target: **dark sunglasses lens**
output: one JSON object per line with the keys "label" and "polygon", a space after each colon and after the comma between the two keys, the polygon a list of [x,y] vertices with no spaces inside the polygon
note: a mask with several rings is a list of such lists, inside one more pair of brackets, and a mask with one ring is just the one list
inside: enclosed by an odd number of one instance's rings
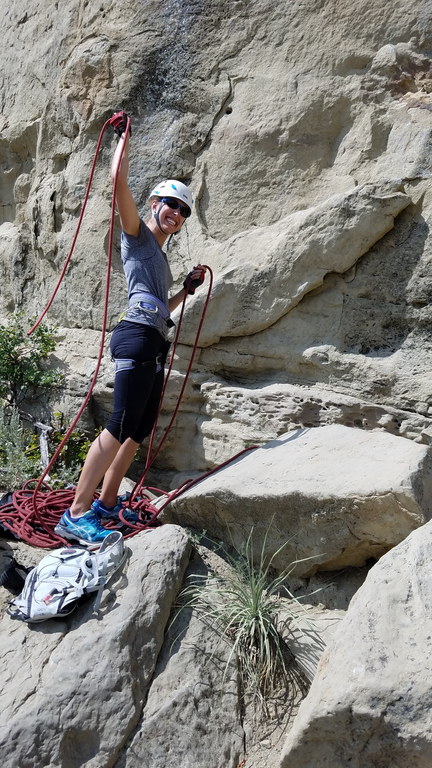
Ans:
{"label": "dark sunglasses lens", "polygon": [[162,198],[162,202],[170,207],[171,209],[175,210],[179,207],[179,203],[176,199],[172,198]]}
{"label": "dark sunglasses lens", "polygon": [[180,204],[178,200],[174,198],[162,198],[162,202],[169,206],[173,210],[179,209],[180,215],[184,218],[188,218],[191,214],[189,207],[184,206]]}

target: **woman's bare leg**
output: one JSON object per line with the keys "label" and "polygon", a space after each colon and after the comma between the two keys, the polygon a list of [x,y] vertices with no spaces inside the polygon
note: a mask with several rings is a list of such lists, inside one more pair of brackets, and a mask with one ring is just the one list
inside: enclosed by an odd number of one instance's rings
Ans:
{"label": "woman's bare leg", "polygon": [[113,507],[117,502],[117,497],[120,484],[127,472],[132,462],[139,445],[140,444],[129,438],[121,445],[114,459],[105,473],[100,498],[104,505],[108,507]]}
{"label": "woman's bare leg", "polygon": [[110,466],[115,459],[121,447],[120,442],[115,438],[105,429],[101,433],[94,441],[91,446],[87,455],[77,486],[74,500],[70,508],[71,517],[78,517],[88,511],[93,501],[95,491]]}

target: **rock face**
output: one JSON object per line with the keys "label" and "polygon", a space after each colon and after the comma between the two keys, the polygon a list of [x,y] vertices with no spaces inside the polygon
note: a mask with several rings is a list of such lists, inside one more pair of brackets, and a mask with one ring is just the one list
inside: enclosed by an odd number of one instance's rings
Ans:
{"label": "rock face", "polygon": [[364,584],[353,598],[346,616],[336,629],[334,637],[321,659],[317,674],[286,743],[279,768],[315,768],[356,768],[390,766],[397,768],[407,765],[413,768],[429,768],[432,762],[432,749],[430,725],[431,692],[430,685],[431,666],[430,655],[426,650],[430,644],[431,590],[430,554],[432,543],[432,527],[429,523],[383,557],[371,570]]}
{"label": "rock face", "polygon": [[[116,764],[116,768],[164,768],[170,764],[185,768],[211,765],[223,767],[239,765],[244,748],[244,736],[238,690],[237,665],[234,658],[229,659],[229,647],[208,627],[189,610],[185,609],[179,613],[174,612],[175,620],[169,625],[139,725],[131,742],[122,759]],[[206,572],[195,559],[190,568],[193,574]]]}
{"label": "rock face", "polygon": [[[176,424],[158,461],[169,481],[174,472],[207,469],[246,445],[271,440],[288,429],[334,423],[384,429],[425,443],[431,439],[429,307],[430,283],[431,68],[425,4],[358,0],[354,26],[351,3],[332,1],[316,8],[294,0],[287,11],[286,3],[214,0],[210,14],[206,3],[177,0],[164,5],[134,0],[126,8],[105,4],[97,8],[66,0],[59,9],[19,0],[2,11],[3,45],[0,54],[3,99],[0,156],[0,273],[2,280],[0,317],[17,308],[37,315],[48,301],[72,241],[99,133],[110,113],[123,106],[132,117],[131,185],[139,206],[160,177],[179,177],[191,184],[195,199],[194,215],[169,252],[176,285],[194,262],[203,261],[214,270],[214,288],[192,376]],[[47,318],[61,328],[62,341],[57,352],[65,367],[69,389],[56,407],[73,415],[90,382],[102,319],[110,200],[109,164],[116,140],[111,132],[104,134],[86,214],[69,270]],[[203,303],[203,289],[188,304],[172,382],[167,394],[161,426],[174,406]],[[104,422],[112,401],[112,372],[106,359],[84,426]],[[124,282],[116,232],[107,327],[112,328],[125,304]]]}
{"label": "rock face", "polygon": [[[203,345],[219,342],[222,337],[238,337],[251,336],[272,326],[289,313],[309,293],[322,285],[325,277],[330,273],[346,273],[364,253],[388,231],[393,228],[395,216],[412,202],[397,184],[376,185],[365,185],[349,193],[332,197],[320,206],[289,216],[268,227],[254,228],[225,241],[220,248],[228,264],[216,277],[213,296],[200,340]],[[199,316],[202,300],[192,303],[188,315],[195,313]]]}
{"label": "rock face", "polygon": [[[99,613],[92,616],[91,607],[82,607],[65,620],[53,620],[30,626],[3,615],[0,625],[2,701],[0,740],[4,768],[28,765],[66,768],[144,765],[166,765],[167,756],[173,749],[179,766],[208,764],[218,768],[234,763],[242,748],[242,732],[239,723],[236,676],[219,693],[219,712],[206,726],[203,712],[208,706],[208,691],[216,696],[217,682],[226,664],[228,649],[214,637],[194,650],[192,643],[196,627],[185,625],[187,640],[163,671],[163,654],[171,653],[173,641],[179,646],[184,634],[169,637],[162,648],[170,612],[181,586],[189,558],[190,547],[184,532],[171,525],[158,530],[137,536],[128,542],[130,557],[120,575],[106,592]],[[169,680],[172,703],[166,695],[158,727],[148,711],[155,708],[158,684],[167,678],[170,670]],[[196,671],[204,664],[203,647],[218,660],[207,664],[206,679]],[[212,741],[221,744],[222,750],[204,758]],[[153,674],[161,650],[154,692],[149,694]],[[181,701],[185,721],[175,708]],[[198,727],[205,735],[196,739],[193,734]]]}
{"label": "rock face", "polygon": [[[15,309],[37,316],[49,300],[73,240],[99,136],[100,151],[86,212],[70,266],[47,318],[60,328],[56,355],[66,374],[67,388],[54,407],[73,417],[88,388],[101,344],[111,200],[109,169],[116,137],[100,131],[112,113],[124,107],[132,117],[130,187],[145,218],[147,193],[162,178],[177,177],[191,185],[195,200],[193,215],[168,252],[176,288],[195,262],[212,268],[214,285],[196,357],[177,420],[158,456],[157,484],[165,488],[219,464],[247,446],[263,446],[224,471],[224,487],[212,476],[172,507],[178,518],[221,534],[229,522],[239,542],[254,522],[265,528],[274,511],[281,529],[269,545],[269,555],[295,531],[286,559],[313,557],[298,573],[358,564],[379,556],[411,534],[398,552],[409,552],[422,535],[411,532],[430,518],[431,368],[432,75],[429,6],[423,2],[374,0],[328,0],[324,3],[230,0],[131,0],[125,4],[19,0],[2,6],[0,145],[0,320]],[[134,542],[121,601],[98,619],[32,629],[1,619],[2,749],[7,765],[103,768],[174,763],[181,768],[236,768],[241,761],[241,733],[233,680],[223,704],[208,668],[181,648],[185,679],[178,683],[178,667],[162,636],[189,557],[184,534],[171,526]],[[355,603],[363,622],[377,619],[376,593],[383,600],[392,634],[376,629],[376,648],[366,650],[354,669],[346,659],[360,651],[353,612],[344,627],[355,626],[346,655],[328,656],[318,681],[283,757],[283,765],[333,767],[398,765],[398,745],[413,768],[431,765],[428,719],[429,698],[420,678],[429,661],[411,666],[407,615],[419,617],[418,636],[427,648],[426,594],[423,552],[413,573],[400,581],[414,595],[408,605],[387,570],[391,552],[372,570],[375,603]],[[205,297],[205,286],[189,299],[158,432],[168,423],[184,378]],[[107,354],[83,423],[87,429],[104,423],[112,404],[113,372]],[[115,231],[107,320],[112,330],[127,300]],[[166,701],[171,731],[178,721],[174,754],[168,756],[160,719]],[[206,729],[199,745],[192,740],[194,707]],[[340,665],[351,688],[332,686]],[[159,692],[180,684],[161,704]],[[365,663],[381,649],[373,670]],[[343,629],[334,648],[343,650]],[[418,691],[409,690],[409,669]],[[206,697],[214,689],[217,708]]]}
{"label": "rock face", "polygon": [[288,433],[256,450],[244,454],[235,461],[202,481],[172,501],[162,514],[169,520],[203,529],[215,537],[240,548],[254,526],[257,556],[261,555],[264,540],[266,558],[273,557],[272,566],[282,571],[291,563],[296,563],[294,572],[302,577],[318,570],[334,570],[348,566],[361,566],[370,558],[376,558],[401,541],[414,529],[432,517],[432,473],[430,448],[381,431],[368,432],[338,425],[324,427]]}

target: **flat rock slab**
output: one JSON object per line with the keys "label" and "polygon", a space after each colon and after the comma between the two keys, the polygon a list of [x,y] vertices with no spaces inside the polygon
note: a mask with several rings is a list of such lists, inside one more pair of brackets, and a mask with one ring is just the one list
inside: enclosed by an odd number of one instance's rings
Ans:
{"label": "flat rock slab", "polygon": [[241,548],[253,526],[256,539],[256,551],[259,556],[263,545],[266,557],[273,557],[273,566],[280,571],[296,560],[294,571],[297,575],[309,575],[318,570],[334,570],[347,566],[361,566],[370,558],[378,558],[430,518],[432,510],[432,469],[430,448],[382,431],[369,431],[337,425],[323,427],[289,432],[255,450],[246,453],[219,471],[203,480],[173,501],[164,512],[165,519],[206,530],[208,534]]}

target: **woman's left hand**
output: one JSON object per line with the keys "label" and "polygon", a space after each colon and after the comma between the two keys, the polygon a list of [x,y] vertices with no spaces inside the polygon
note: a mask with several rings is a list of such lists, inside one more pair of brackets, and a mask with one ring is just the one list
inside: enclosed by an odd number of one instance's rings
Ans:
{"label": "woman's left hand", "polygon": [[205,277],[206,267],[202,265],[198,265],[193,268],[186,277],[184,281],[183,286],[189,295],[193,295],[196,288],[203,284]]}

